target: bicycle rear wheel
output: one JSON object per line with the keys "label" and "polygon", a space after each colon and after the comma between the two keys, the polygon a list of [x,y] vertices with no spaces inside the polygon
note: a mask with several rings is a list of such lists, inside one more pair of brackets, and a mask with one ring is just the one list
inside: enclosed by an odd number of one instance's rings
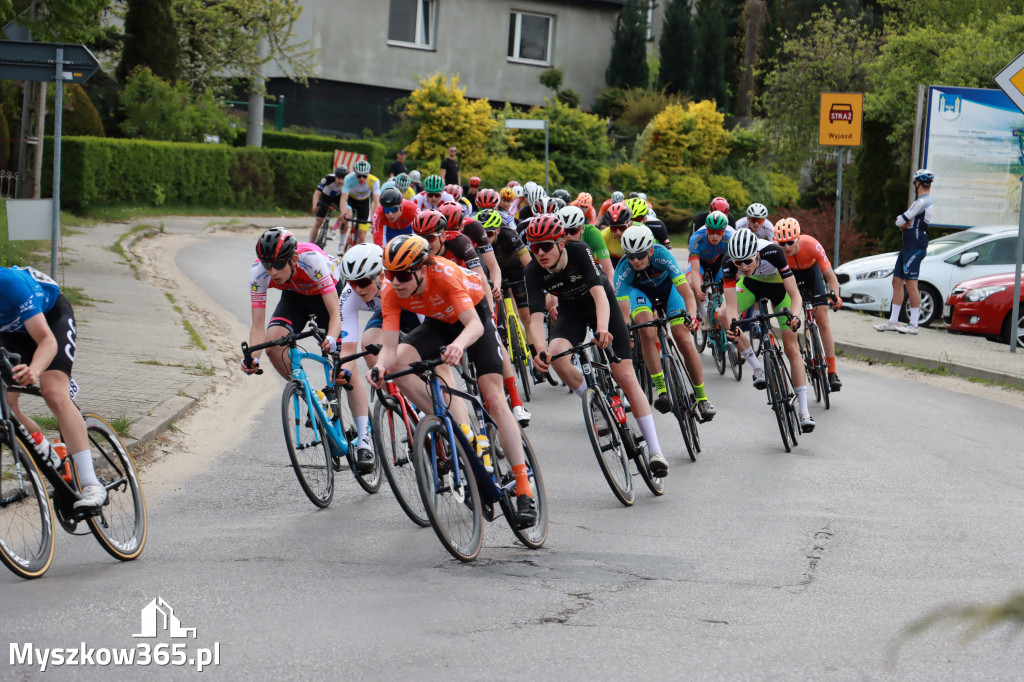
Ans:
{"label": "bicycle rear wheel", "polygon": [[585,393],[583,404],[585,422],[594,451],[603,474],[616,497],[624,506],[631,506],[636,499],[628,457],[623,444],[619,436],[618,427],[600,394],[591,387]]}
{"label": "bicycle rear wheel", "polygon": [[395,497],[401,508],[412,521],[423,528],[430,525],[417,485],[413,451],[413,435],[407,429],[400,406],[392,402],[390,398],[385,401],[379,401],[375,404],[372,420],[372,430],[378,459]]}
{"label": "bicycle rear wheel", "polygon": [[697,424],[694,414],[695,407],[688,379],[684,377],[683,370],[674,356],[667,355],[662,358],[663,370],[665,374],[666,386],[670,386],[669,390],[672,403],[672,411],[679,425],[691,461],[696,461],[699,450],[699,437],[697,433]]}
{"label": "bicycle rear wheel", "polygon": [[[477,483],[467,456],[457,438],[455,442],[457,452],[453,452],[446,425],[439,417],[431,416],[420,423],[415,434],[415,462],[419,489],[426,513],[438,538],[449,553],[461,561],[469,562],[477,557],[482,546],[482,508]],[[458,473],[454,464],[457,456]]]}
{"label": "bicycle rear wheel", "polygon": [[53,510],[41,475],[30,455],[17,439],[13,439],[14,445],[13,450],[10,442],[0,443],[0,560],[16,575],[24,579],[33,579],[42,576],[51,565],[55,547]]}
{"label": "bicycle rear wheel", "polygon": [[100,513],[87,518],[88,526],[104,550],[117,559],[123,561],[133,560],[141,554],[146,542],[148,531],[147,513],[144,496],[134,463],[117,433],[104,419],[88,412],[84,416],[96,475],[107,491],[107,501],[100,509]]}
{"label": "bicycle rear wheel", "polygon": [[[511,504],[501,505],[508,523],[516,537],[528,548],[539,549],[546,540],[549,522],[545,487],[537,459],[530,442],[524,431],[520,430],[521,438],[525,456],[530,484],[537,514],[536,524],[528,528],[518,529]],[[492,424],[488,424],[487,431],[492,450],[492,460],[498,484],[512,500],[516,489],[515,480],[510,463],[504,453],[497,428]]]}
{"label": "bicycle rear wheel", "polygon": [[323,425],[317,422],[315,429],[308,405],[306,401],[302,384],[294,381],[285,386],[282,398],[282,417],[285,440],[292,465],[301,487],[311,502],[318,507],[325,508],[331,503],[334,491],[334,472],[330,448]]}
{"label": "bicycle rear wheel", "polygon": [[638,435],[639,429],[636,425],[634,417],[630,414],[627,418],[627,424],[629,432],[627,447],[631,450],[631,458],[633,459],[638,472],[650,491],[656,496],[664,495],[664,480],[651,474],[649,466],[650,454],[645,440],[642,435]]}
{"label": "bicycle rear wheel", "polygon": [[786,401],[783,390],[781,369],[777,363],[779,362],[775,354],[773,352],[764,354],[764,364],[769,400],[776,417],[781,436],[786,452],[791,452],[791,449]]}
{"label": "bicycle rear wheel", "polygon": [[315,244],[322,249],[323,249],[329,239],[330,231],[330,216],[328,215],[323,218],[316,236]]}
{"label": "bicycle rear wheel", "polygon": [[[698,353],[702,353],[709,342],[709,334],[699,324],[697,331],[691,332],[693,339],[694,345]],[[712,344],[712,350],[714,350],[714,346]]]}

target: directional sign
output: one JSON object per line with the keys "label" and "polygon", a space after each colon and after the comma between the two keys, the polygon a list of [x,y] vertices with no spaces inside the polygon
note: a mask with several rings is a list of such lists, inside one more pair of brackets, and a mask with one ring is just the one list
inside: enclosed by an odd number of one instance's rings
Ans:
{"label": "directional sign", "polygon": [[63,81],[75,83],[85,83],[99,68],[99,64],[95,57],[84,45],[13,41],[0,41],[0,79],[35,81],[56,81],[56,53],[58,48],[63,48]]}
{"label": "directional sign", "polygon": [[860,146],[863,115],[863,93],[822,93],[821,98],[819,126],[819,144],[833,146]]}

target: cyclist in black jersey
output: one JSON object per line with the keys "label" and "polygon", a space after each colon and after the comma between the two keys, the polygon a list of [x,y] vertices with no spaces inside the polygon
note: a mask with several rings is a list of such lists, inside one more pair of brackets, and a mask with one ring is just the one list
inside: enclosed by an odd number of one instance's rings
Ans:
{"label": "cyclist in black jersey", "polygon": [[[526,266],[526,281],[530,301],[531,323],[539,352],[534,361],[539,371],[548,371],[547,352],[556,355],[584,341],[588,328],[592,330],[596,344],[601,348],[612,347],[619,360],[611,365],[612,375],[625,393],[650,452],[650,469],[655,476],[664,477],[668,472],[668,464],[661,452],[649,403],[638,382],[632,365],[628,330],[618,305],[614,304],[615,294],[611,284],[599,269],[589,248],[581,242],[566,242],[561,221],[557,215],[542,215],[534,218],[526,232],[530,249],[536,258]],[[582,398],[587,388],[585,378],[574,369],[567,355],[554,361],[557,374]],[[545,292],[558,296],[557,318],[551,332],[550,346],[544,347],[543,313]]]}

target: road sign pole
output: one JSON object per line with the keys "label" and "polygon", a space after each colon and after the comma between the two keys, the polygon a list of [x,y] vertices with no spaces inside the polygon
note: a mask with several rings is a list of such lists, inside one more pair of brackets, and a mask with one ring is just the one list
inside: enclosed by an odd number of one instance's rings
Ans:
{"label": "road sign pole", "polygon": [[841,146],[838,150],[838,172],[835,209],[836,213],[835,226],[834,258],[832,268],[839,266],[841,212],[842,208],[842,189],[843,167],[843,149]]}
{"label": "road sign pole", "polygon": [[[58,243],[60,235],[60,183],[62,126],[64,66],[64,50],[58,46],[56,50],[55,67],[55,101],[54,126],[53,195],[51,249],[51,262],[50,275],[55,281],[57,277]],[[40,140],[41,145],[44,140]]]}
{"label": "road sign pole", "polygon": [[1015,277],[1012,310],[1009,328],[1009,347],[1011,354],[1016,352],[1018,337],[1018,329],[1020,325],[1020,306],[1022,263],[1024,259],[1024,178],[1022,178],[1022,187],[1021,204],[1019,214],[1015,269]]}

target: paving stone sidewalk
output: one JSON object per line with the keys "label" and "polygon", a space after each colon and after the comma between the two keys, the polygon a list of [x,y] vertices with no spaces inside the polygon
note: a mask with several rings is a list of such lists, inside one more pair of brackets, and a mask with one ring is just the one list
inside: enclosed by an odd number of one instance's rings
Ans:
{"label": "paving stone sidewalk", "polygon": [[[79,406],[111,419],[124,418],[133,421],[128,445],[149,441],[196,404],[200,396],[212,387],[226,366],[222,356],[196,347],[183,322],[189,312],[173,291],[165,291],[138,268],[131,254],[132,243],[144,233],[130,235],[132,223],[111,223],[79,228],[63,238],[63,266],[58,272],[58,282],[64,287],[75,287],[92,299],[91,304],[75,307],[79,333],[75,377],[82,388]],[[961,374],[1024,385],[1024,349],[1010,355],[1007,344],[997,344],[980,337],[961,336],[924,328],[918,336],[876,332],[871,326],[880,319],[847,311],[832,315],[835,339],[848,357],[860,357],[934,367],[941,364]],[[165,233],[195,234],[230,223],[268,227],[283,224],[297,230],[308,226],[309,219],[197,217],[146,218],[137,222],[162,225]],[[127,258],[110,249],[120,239]],[[680,258],[685,258],[685,250],[673,249]]]}

